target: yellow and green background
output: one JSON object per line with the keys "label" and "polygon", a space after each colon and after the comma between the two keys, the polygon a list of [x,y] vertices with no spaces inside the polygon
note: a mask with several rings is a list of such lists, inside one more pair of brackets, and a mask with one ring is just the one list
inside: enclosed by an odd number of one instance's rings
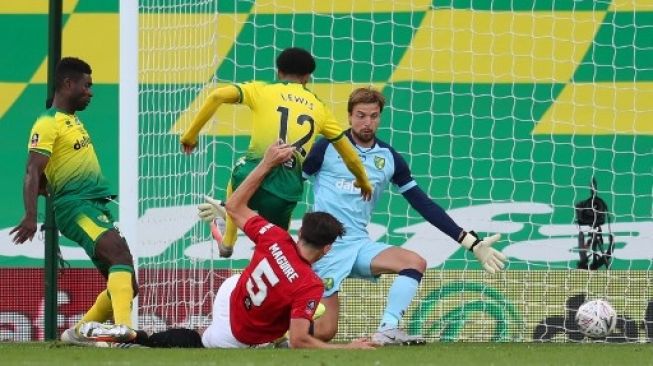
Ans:
{"label": "yellow and green background", "polygon": [[[151,208],[194,204],[196,197],[181,192],[193,186],[192,166],[182,160],[176,134],[181,131],[211,85],[252,80],[274,80],[274,58],[281,49],[294,45],[312,50],[318,65],[310,88],[324,100],[344,123],[347,96],[354,87],[372,85],[382,90],[388,101],[379,134],[407,158],[417,182],[447,210],[498,202],[524,202],[549,205],[550,212],[538,214],[508,214],[494,219],[520,223],[524,229],[509,235],[502,245],[545,238],[538,229],[543,225],[574,225],[573,204],[589,196],[588,184],[593,176],[598,180],[599,193],[614,214],[614,222],[652,225],[653,205],[653,4],[643,0],[534,0],[332,1],[140,0],[140,115],[137,121],[141,135],[139,170],[147,178],[140,182],[141,214]],[[1,187],[4,198],[0,216],[0,246],[10,246],[8,232],[22,217],[22,182],[30,127],[45,103],[47,47],[47,0],[0,1],[0,113],[3,158]],[[66,0],[64,6],[62,55],[83,57],[93,68],[95,99],[81,115],[91,135],[106,176],[117,190],[120,165],[118,158],[119,5],[117,0]],[[231,162],[247,147],[248,111],[230,107],[221,109],[202,139],[218,168],[211,168],[216,194],[223,194]],[[399,196],[385,195],[372,221],[388,228],[383,240],[401,246],[408,238],[396,230],[423,221]],[[575,267],[575,261],[529,262],[514,260],[509,269],[523,272]],[[0,251],[0,268],[38,268],[42,262],[37,258]],[[615,259],[615,271],[650,271],[652,259],[644,254],[640,259]],[[437,268],[473,271],[480,268],[460,250]],[[638,300],[637,317],[650,297],[650,285],[628,287],[627,276],[615,288],[626,288]],[[192,237],[184,235],[160,255],[166,258],[182,256]],[[623,229],[617,236],[645,236],[653,243],[650,232]],[[460,280],[456,272],[449,273],[442,285]],[[497,287],[512,294],[511,279]],[[75,267],[90,267],[90,261],[72,261]],[[216,266],[242,267],[246,260]],[[523,295],[507,296],[517,303]],[[618,251],[629,244],[618,240]]]}

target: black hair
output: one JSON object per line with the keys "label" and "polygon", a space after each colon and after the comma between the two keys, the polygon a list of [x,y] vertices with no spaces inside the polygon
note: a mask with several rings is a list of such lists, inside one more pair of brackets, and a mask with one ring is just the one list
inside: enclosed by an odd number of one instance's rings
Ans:
{"label": "black hair", "polygon": [[283,50],[276,59],[276,64],[278,71],[285,74],[297,76],[301,76],[311,74],[313,73],[316,67],[315,59],[313,57],[309,52],[301,48],[294,47]]}
{"label": "black hair", "polygon": [[60,90],[63,85],[65,79],[68,78],[72,79],[76,81],[82,78],[83,75],[86,74],[90,75],[92,72],[90,65],[84,61],[80,59],[73,57],[65,57],[60,60],[57,64],[55,74],[55,90]]}
{"label": "black hair", "polygon": [[329,213],[317,211],[315,212],[306,213],[302,219],[301,238],[308,246],[318,249],[320,249],[334,242],[336,238],[341,237],[346,233],[343,224]]}

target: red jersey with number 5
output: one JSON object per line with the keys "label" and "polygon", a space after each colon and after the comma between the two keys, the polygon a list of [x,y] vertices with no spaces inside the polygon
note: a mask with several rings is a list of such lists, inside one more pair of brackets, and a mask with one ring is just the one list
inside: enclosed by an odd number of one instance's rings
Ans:
{"label": "red jersey with number 5", "polygon": [[251,261],[240,277],[230,297],[230,321],[232,333],[236,339],[245,344],[253,345],[271,342],[281,337],[289,328],[291,318],[302,318],[311,320],[323,294],[323,283],[313,271],[310,264],[299,256],[295,242],[286,231],[270,223],[260,216],[254,216],[246,222],[243,232],[256,244]]}

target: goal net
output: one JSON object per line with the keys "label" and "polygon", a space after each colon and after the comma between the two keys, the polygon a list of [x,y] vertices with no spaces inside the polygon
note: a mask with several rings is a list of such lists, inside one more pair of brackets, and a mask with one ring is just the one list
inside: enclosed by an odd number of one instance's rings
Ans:
{"label": "goal net", "polygon": [[[651,277],[653,250],[653,8],[644,0],[433,1],[197,0],[140,0],[139,5],[139,86],[138,181],[139,241],[137,250],[140,282],[139,309],[141,328],[152,330],[173,326],[201,328],[209,323],[213,295],[226,276],[245,267],[252,252],[252,243],[240,235],[232,260],[220,259],[206,225],[198,220],[195,207],[205,194],[223,198],[233,162],[247,149],[251,114],[245,107],[224,105],[202,132],[198,147],[190,156],[181,152],[178,134],[187,127],[209,91],[219,85],[254,80],[275,81],[274,59],[282,49],[295,45],[312,51],[318,67],[309,86],[347,126],[346,99],[355,87],[372,85],[388,98],[377,137],[393,145],[407,161],[418,184],[464,228],[482,234],[502,233],[503,239],[496,247],[509,257],[508,271],[494,276],[484,274],[472,255],[422,219],[395,190],[382,195],[369,228],[373,239],[415,251],[427,259],[429,268],[402,325],[412,334],[423,334],[431,341],[585,341],[574,320],[575,311],[586,298],[607,298],[620,315],[617,330],[607,341],[650,341],[653,336],[653,303]],[[393,276],[384,276],[377,284],[349,279],[341,291],[342,309],[338,340],[347,340],[375,331]],[[306,186],[306,198],[293,215],[296,220],[312,206],[311,190]],[[576,204],[591,197],[589,205],[577,212]],[[590,213],[590,225],[578,217]],[[600,197],[606,206],[595,206]]]}

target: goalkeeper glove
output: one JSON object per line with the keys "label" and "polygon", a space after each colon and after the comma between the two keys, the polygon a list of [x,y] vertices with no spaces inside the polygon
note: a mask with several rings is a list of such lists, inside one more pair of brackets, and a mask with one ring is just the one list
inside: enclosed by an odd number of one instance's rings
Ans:
{"label": "goalkeeper glove", "polygon": [[210,222],[219,217],[225,220],[226,216],[226,211],[224,207],[224,203],[220,200],[216,200],[210,197],[205,195],[204,198],[205,202],[197,206],[199,211],[198,215],[203,221]]}
{"label": "goalkeeper glove", "polygon": [[361,191],[361,195],[365,201],[370,201],[372,196],[373,190],[371,183],[367,180],[362,181],[356,180],[354,184],[354,186],[360,189]]}
{"label": "goalkeeper glove", "polygon": [[484,238],[483,240],[479,239],[475,232],[471,231],[469,232],[463,232],[464,234],[461,240],[459,241],[461,245],[473,253],[477,259],[488,273],[493,274],[503,269],[504,267],[504,263],[507,259],[502,253],[491,247],[491,245],[498,241],[502,235],[496,234],[492,236]]}
{"label": "goalkeeper glove", "polygon": [[190,137],[186,134],[183,134],[180,139],[180,142],[182,146],[182,151],[187,154],[190,154],[196,148],[197,144],[197,137]]}

